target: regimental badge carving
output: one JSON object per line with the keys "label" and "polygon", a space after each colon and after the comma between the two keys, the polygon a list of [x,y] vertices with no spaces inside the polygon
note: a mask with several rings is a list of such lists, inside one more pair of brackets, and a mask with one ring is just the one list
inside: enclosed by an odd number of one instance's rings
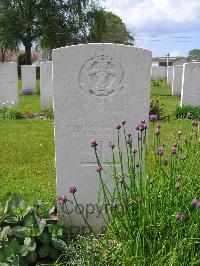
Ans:
{"label": "regimental badge carving", "polygon": [[119,91],[123,89],[124,83],[124,75],[123,70],[120,64],[116,59],[103,55],[102,56],[98,56],[90,59],[82,66],[79,76],[80,87],[85,90],[87,90],[92,94],[99,97],[103,97],[108,96],[115,92],[115,91]]}

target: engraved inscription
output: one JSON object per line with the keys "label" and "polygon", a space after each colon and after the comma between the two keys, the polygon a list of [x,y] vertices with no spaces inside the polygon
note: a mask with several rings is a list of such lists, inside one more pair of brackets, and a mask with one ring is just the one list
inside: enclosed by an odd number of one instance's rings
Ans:
{"label": "engraved inscription", "polygon": [[85,90],[87,90],[92,94],[99,97],[103,97],[108,96],[115,92],[116,91],[122,90],[124,85],[124,75],[123,70],[119,62],[113,58],[103,55],[102,56],[98,56],[90,59],[82,66],[79,76],[80,87]]}

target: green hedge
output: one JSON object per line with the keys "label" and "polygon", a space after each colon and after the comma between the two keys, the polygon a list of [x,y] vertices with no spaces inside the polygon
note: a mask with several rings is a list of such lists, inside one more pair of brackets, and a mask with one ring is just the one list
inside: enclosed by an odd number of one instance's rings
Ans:
{"label": "green hedge", "polygon": [[187,106],[179,107],[181,106],[177,107],[174,113],[176,118],[185,118],[188,113],[190,113],[193,120],[194,119],[200,120],[200,105],[199,107]]}

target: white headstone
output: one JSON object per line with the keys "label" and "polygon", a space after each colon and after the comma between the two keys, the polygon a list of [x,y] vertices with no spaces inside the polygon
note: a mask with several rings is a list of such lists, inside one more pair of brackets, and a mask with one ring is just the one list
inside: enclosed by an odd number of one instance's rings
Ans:
{"label": "white headstone", "polygon": [[167,69],[167,83],[168,85],[172,85],[173,79],[173,66],[168,66]]}
{"label": "white headstone", "polygon": [[5,62],[7,63],[0,63],[0,106],[13,106],[18,104],[18,81],[17,68],[17,64],[15,63],[9,63]]}
{"label": "white headstone", "polygon": [[21,67],[22,84],[22,89],[27,88],[29,88],[33,89],[34,92],[36,92],[36,66],[28,65],[24,65],[22,66]]}
{"label": "white headstone", "polygon": [[181,95],[182,83],[183,69],[183,65],[177,65],[173,67],[173,76],[172,91],[172,95],[175,96],[179,96]]}
{"label": "white headstone", "polygon": [[[99,142],[98,150],[100,154],[101,162],[105,165],[112,161],[111,149],[108,146],[108,141],[115,138],[117,134],[115,127],[121,121],[127,119],[130,131],[138,121],[143,118],[148,121],[150,92],[151,68],[151,63],[152,59],[150,51],[130,46],[111,44],[88,44],[67,47],[53,50],[53,80],[55,124],[56,161],[57,177],[57,195],[67,194],[67,188],[72,184],[76,186],[78,190],[76,194],[77,200],[81,205],[82,209],[85,215],[88,205],[90,209],[95,209],[95,213],[89,215],[88,221],[94,229],[100,231],[103,224],[102,218],[97,217],[99,214],[97,210],[99,186],[99,178],[96,172],[96,168],[97,164],[93,149],[89,146],[93,137]],[[69,210],[71,213],[71,225],[80,226],[84,224],[83,220],[74,205],[69,205]]]}
{"label": "white headstone", "polygon": [[163,79],[167,77],[167,67],[161,66],[152,66],[152,79]]}
{"label": "white headstone", "polygon": [[181,106],[185,106],[189,105],[194,106],[200,106],[200,63],[187,63],[183,65],[183,79],[182,83],[181,102]]}
{"label": "white headstone", "polygon": [[44,62],[40,63],[40,89],[41,105],[42,107],[49,106],[53,106],[53,95],[52,78],[52,62],[48,61],[50,62]]}

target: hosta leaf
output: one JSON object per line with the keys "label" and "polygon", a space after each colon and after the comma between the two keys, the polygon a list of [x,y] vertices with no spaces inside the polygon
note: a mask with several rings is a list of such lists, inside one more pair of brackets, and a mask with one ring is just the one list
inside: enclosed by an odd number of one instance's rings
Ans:
{"label": "hosta leaf", "polygon": [[67,249],[67,245],[66,244],[63,240],[55,238],[52,238],[51,241],[52,246],[56,249],[60,251],[65,251]]}
{"label": "hosta leaf", "polygon": [[36,247],[36,244],[34,239],[32,238],[26,237],[24,241],[24,245],[28,248],[29,251],[34,251]]}
{"label": "hosta leaf", "polygon": [[20,255],[21,253],[21,246],[16,239],[13,239],[10,244],[10,246],[12,249],[14,253],[15,254],[16,254]]}
{"label": "hosta leaf", "polygon": [[13,234],[20,238],[23,238],[31,236],[31,232],[30,228],[26,227],[18,226],[16,226],[12,228],[12,230]]}

